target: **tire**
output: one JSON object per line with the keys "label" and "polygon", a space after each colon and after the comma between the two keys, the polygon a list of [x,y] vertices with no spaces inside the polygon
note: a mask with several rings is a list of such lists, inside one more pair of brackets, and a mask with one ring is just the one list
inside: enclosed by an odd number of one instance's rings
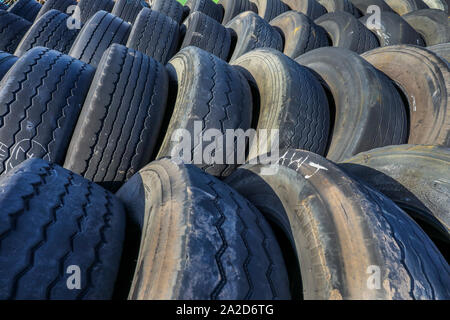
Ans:
{"label": "tire", "polygon": [[353,5],[351,1],[349,0],[317,0],[327,11],[328,13],[337,12],[346,12],[358,18],[360,17],[359,11]]}
{"label": "tire", "polygon": [[294,10],[300,13],[302,13],[314,20],[327,13],[326,9],[319,2],[315,0],[305,0],[301,1],[293,0],[284,0],[283,2],[292,10]]}
{"label": "tire", "polygon": [[116,16],[119,17],[125,21],[132,24],[135,20],[140,11],[144,8],[148,8],[147,2],[140,0],[117,0],[115,3],[111,13]]}
{"label": "tire", "polygon": [[14,64],[18,59],[17,57],[13,55],[3,51],[0,51],[0,81]]}
{"label": "tire", "polygon": [[450,43],[444,43],[440,44],[425,48],[433,52],[439,56],[441,58],[447,61],[448,64],[450,61]]}
{"label": "tire", "polygon": [[289,11],[289,7],[280,0],[254,0],[253,3],[256,8],[258,15],[268,22],[284,12]]}
{"label": "tire", "polygon": [[184,12],[183,5],[176,0],[154,0],[151,6],[151,10],[160,12],[171,18],[179,24],[181,23],[184,15]]}
{"label": "tire", "polygon": [[42,7],[42,5],[38,2],[34,0],[18,0],[13,4],[9,7],[8,11],[11,13],[21,17],[29,21],[29,22],[33,22]]}
{"label": "tire", "polygon": [[[354,180],[335,165],[314,153],[298,150],[289,150],[280,160],[280,165],[275,167],[278,173],[271,175],[261,175],[261,170],[268,168],[261,165],[244,165],[225,181],[257,207],[274,228],[280,229],[291,242],[295,251],[291,252],[288,245],[283,246],[284,255],[297,256],[300,267],[301,281],[304,299],[384,299],[448,299],[450,295],[450,267],[435,246],[418,225],[389,199],[376,191]],[[379,287],[371,276],[375,273],[379,274]]]}
{"label": "tire", "polygon": [[369,7],[374,5],[379,7],[381,12],[389,12],[394,13],[394,11],[388,6],[384,0],[350,0],[354,7],[359,11],[360,17],[369,14],[368,9]]}
{"label": "tire", "polygon": [[247,11],[251,11],[256,12],[256,6],[248,0],[222,0],[219,4],[223,7],[224,15],[224,16],[222,20],[222,24],[225,25],[235,17],[240,14]]}
{"label": "tire", "polygon": [[402,15],[415,11],[423,9],[427,9],[429,7],[421,0],[384,0],[397,14]]}
{"label": "tire", "polygon": [[9,8],[6,4],[2,3],[0,3],[0,10],[5,10],[5,11]]}
{"label": "tire", "polygon": [[[259,109],[256,129],[279,129],[279,149],[296,148],[304,149],[320,154],[324,154],[327,144],[330,127],[330,114],[326,95],[320,83],[311,72],[280,52],[273,49],[259,48],[244,55],[234,61],[233,65],[245,75],[251,86],[257,90],[260,99],[253,98],[255,109]],[[255,149],[250,148],[249,160],[259,156]],[[256,106],[259,99],[259,106]]]}
{"label": "tire", "polygon": [[314,21],[315,23],[325,29],[330,37],[333,46],[351,50],[358,53],[362,53],[377,47],[379,47],[379,43],[375,35],[353,16],[346,12],[333,12],[322,16]]}
{"label": "tire", "polygon": [[327,158],[333,161],[339,161],[361,152],[388,145],[405,144],[407,137],[407,119],[406,108],[403,103],[400,95],[390,80],[355,53],[339,48],[328,47],[314,50],[307,53],[296,59],[298,63],[312,69],[323,84],[328,94],[330,107],[332,111],[332,130],[327,154]]}
{"label": "tire", "polygon": [[88,22],[90,18],[94,16],[98,11],[102,11],[111,12],[114,6],[114,1],[112,0],[79,0],[78,2],[78,6],[80,13],[80,19],[82,23],[84,23]]}
{"label": "tire", "polygon": [[164,66],[153,59],[139,52],[121,45],[113,44],[104,54],[98,67],[91,87],[86,99],[77,123],[65,160],[64,167],[96,183],[100,183],[109,189],[113,189],[122,182],[128,179],[136,172],[150,161],[163,119],[168,91],[168,77]]}
{"label": "tire", "polygon": [[[195,47],[187,47],[175,55],[169,62],[167,66],[171,83],[169,95],[174,101],[169,101],[169,106],[173,111],[164,139],[157,158],[175,155],[187,160],[193,159],[195,164],[214,176],[227,176],[236,168],[237,162],[232,163],[216,161],[202,157],[204,151],[197,141],[206,130],[215,129],[224,134],[227,129],[241,129],[245,131],[250,128],[252,111],[252,101],[250,88],[246,80],[239,72],[222,60],[207,52]],[[188,141],[188,151],[178,149],[173,138],[177,129],[183,129],[193,136],[193,141]],[[237,141],[230,142],[235,146],[235,150],[227,150],[226,145],[227,141],[225,136],[222,145],[216,141],[219,145],[217,150],[224,150],[228,151],[225,156],[223,151],[219,156],[223,156],[221,160],[228,160],[232,151],[236,156]],[[200,133],[196,128],[195,124],[201,122]],[[187,142],[183,140],[183,145]],[[202,159],[198,159],[199,154]]]}
{"label": "tire", "polygon": [[295,58],[306,52],[320,47],[329,46],[330,44],[326,31],[321,27],[315,24],[310,18],[303,14],[295,11],[289,11],[280,15],[271,21],[270,25],[276,29],[282,36],[284,40],[284,54],[292,58]]}
{"label": "tire", "polygon": [[[290,299],[289,282],[281,251],[269,226],[260,213],[247,201],[227,185],[192,165],[178,165],[167,159],[153,162],[144,168],[120,189],[117,195],[132,214],[140,217],[143,222],[141,246],[129,299],[173,299],[177,300],[212,299]],[[160,244],[167,255],[158,254],[154,246]]]}
{"label": "tire", "polygon": [[89,64],[97,68],[103,54],[112,43],[126,44],[131,27],[130,24],[111,14],[104,11],[99,11],[84,25],[74,42],[69,53],[73,57]]}
{"label": "tire", "polygon": [[76,6],[78,1],[74,0],[46,0],[42,7],[38,13],[35,19],[36,21],[42,16],[46,13],[51,10],[57,10],[63,13],[70,14],[70,12],[68,12],[68,8],[72,6]]}
{"label": "tire", "polygon": [[14,51],[19,44],[22,38],[30,27],[32,25],[29,21],[22,18],[16,15],[6,11],[0,10],[0,50],[10,53],[14,53]]}
{"label": "tire", "polygon": [[248,11],[238,15],[225,26],[233,31],[231,31],[232,40],[235,44],[234,48],[232,48],[232,54],[229,60],[232,61],[246,53],[257,48],[266,47],[275,49],[281,51],[283,50],[283,41],[281,36],[275,29],[270,26],[270,24],[253,12]]}
{"label": "tire", "polygon": [[395,13],[381,11],[380,15],[380,21],[379,29],[376,25],[372,26],[367,22],[371,22],[370,16],[369,14],[359,19],[361,23],[372,31],[378,39],[380,44],[382,47],[386,46],[402,44],[409,44],[421,46],[425,46],[425,43],[421,35],[415,30],[401,17]]}
{"label": "tire", "polygon": [[434,9],[438,9],[448,13],[448,0],[422,0],[429,8]]}
{"label": "tire", "polygon": [[427,46],[429,46],[437,44],[450,42],[450,29],[448,17],[448,14],[443,11],[436,9],[423,9],[403,15],[402,18],[406,20],[424,39]]}
{"label": "tire", "polygon": [[0,83],[0,144],[2,151],[0,159],[0,174],[3,174],[30,157],[43,158],[53,163],[61,164],[63,160],[84,99],[88,91],[94,72],[92,67],[59,52],[40,47],[36,47],[30,50],[15,63],[7,75]]}
{"label": "tire", "polygon": [[179,27],[177,22],[160,12],[144,8],[139,14],[133,26],[126,46],[139,51],[147,55],[164,64],[171,58],[177,49],[179,38]]}
{"label": "tire", "polygon": [[220,23],[222,22],[223,14],[223,7],[210,0],[194,0],[193,6],[191,8],[190,12],[192,13],[196,11],[202,12],[203,13],[208,16],[209,16]]}
{"label": "tire", "polygon": [[447,63],[432,52],[420,47],[402,45],[381,48],[373,50],[362,55],[362,57],[393,80],[403,93],[409,106],[409,114],[410,130],[408,144],[421,144],[450,146],[450,114],[448,110],[450,91],[450,69]]}
{"label": "tire", "polygon": [[227,60],[229,54],[231,43],[231,36],[229,30],[212,18],[198,11],[195,11],[189,15],[183,24],[184,24],[186,31],[181,47],[182,48],[193,46],[200,48],[211,53],[224,60]]}
{"label": "tire", "polygon": [[30,49],[37,46],[40,46],[59,51],[65,54],[68,53],[79,32],[79,29],[69,29],[67,26],[67,20],[69,16],[57,10],[50,10],[37,20],[31,27],[22,39],[15,51],[15,55],[19,57],[23,55]]}
{"label": "tire", "polygon": [[438,234],[450,245],[450,215],[448,209],[450,205],[450,183],[448,171],[450,164],[450,149],[434,146],[401,145],[381,148],[362,153],[344,161],[339,166],[350,174],[370,185],[390,198],[400,207],[407,212],[420,224],[426,226]]}
{"label": "tire", "polygon": [[[52,299],[63,300],[86,299],[111,299],[112,293],[120,261],[125,224],[125,214],[123,206],[113,194],[69,171],[40,159],[31,159],[24,162],[8,174],[0,177],[0,187],[3,191],[0,196],[0,204],[2,208],[0,215],[1,226],[0,231],[1,242],[0,257],[0,267],[2,271],[0,278],[0,299]],[[74,265],[78,267],[80,279],[80,290],[68,290],[68,284],[73,283]]]}

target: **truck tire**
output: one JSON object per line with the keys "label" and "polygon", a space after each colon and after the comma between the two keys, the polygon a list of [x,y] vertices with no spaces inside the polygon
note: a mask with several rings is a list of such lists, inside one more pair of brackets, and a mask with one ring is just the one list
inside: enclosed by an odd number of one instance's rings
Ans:
{"label": "truck tire", "polygon": [[330,37],[333,46],[351,50],[360,54],[374,48],[379,47],[379,43],[375,35],[353,16],[349,13],[340,11],[341,12],[333,12],[324,15],[313,21],[318,25],[324,28]]}
{"label": "truck tire", "polygon": [[212,299],[290,299],[289,282],[281,251],[269,226],[261,214],[247,201],[223,182],[209,175],[192,165],[177,164],[167,159],[151,163],[134,176],[116,193],[131,214],[139,217],[143,221],[141,245],[135,273],[130,292],[129,299],[173,299],[177,300]]}
{"label": "truck tire", "polygon": [[294,0],[284,0],[283,2],[292,10],[302,13],[314,20],[327,13],[326,9],[319,2],[315,0],[304,0],[300,1]]}
{"label": "truck tire", "polygon": [[113,8],[111,12],[114,15],[120,18],[129,23],[133,24],[136,18],[140,11],[144,8],[148,8],[147,2],[140,0],[116,0]]}
{"label": "truck tire", "polygon": [[0,82],[5,75],[15,63],[18,59],[18,57],[3,51],[0,51]]}
{"label": "truck tire", "polygon": [[181,23],[184,15],[184,12],[183,5],[176,0],[154,0],[151,6],[151,10],[160,12],[171,18],[179,24]]}
{"label": "truck tire", "polygon": [[284,12],[289,11],[289,7],[280,0],[255,0],[251,2],[253,2],[256,8],[256,10],[259,16],[268,22]]}
{"label": "truck tire", "polygon": [[29,22],[33,22],[35,19],[42,6],[40,3],[34,0],[18,0],[11,5],[7,11],[11,13],[21,17],[29,21]]}
{"label": "truck tire", "polygon": [[421,0],[384,0],[397,14],[402,15],[415,11],[423,9],[427,9],[429,7]]}
{"label": "truck tire", "polygon": [[50,10],[37,20],[31,27],[22,39],[15,51],[15,55],[20,57],[33,47],[40,46],[59,51],[65,54],[68,53],[79,32],[79,29],[69,29],[67,26],[67,19],[69,16],[57,10]]}
{"label": "truck tire", "polygon": [[195,11],[189,15],[183,24],[185,28],[185,35],[180,49],[190,46],[195,46],[213,54],[222,59],[227,60],[229,54],[231,43],[231,36],[229,30],[212,18],[198,11]]}
{"label": "truck tire", "polygon": [[363,16],[370,13],[368,10],[369,7],[374,5],[379,7],[381,11],[386,12],[390,12],[394,13],[394,11],[388,6],[384,0],[350,0],[353,5],[359,12],[360,16]]}
{"label": "truck tire", "polygon": [[85,23],[99,11],[102,11],[111,12],[114,6],[114,1],[112,0],[79,0],[78,5],[78,6],[80,13],[80,17],[81,21],[83,24]]}
{"label": "truck tire", "polygon": [[68,54],[73,57],[89,64],[97,68],[103,54],[109,47],[113,43],[126,44],[131,27],[130,24],[115,16],[104,11],[99,11],[85,24],[75,40]]}
{"label": "truck tire", "polygon": [[29,21],[7,11],[0,10],[0,50],[10,53],[14,53],[14,51],[27,31],[32,25]]}
{"label": "truck tire", "polygon": [[42,7],[38,13],[35,19],[36,21],[42,16],[46,13],[51,10],[57,10],[63,13],[69,14],[71,13],[67,11],[70,6],[76,6],[78,1],[74,0],[46,0]]}
{"label": "truck tire", "polygon": [[301,13],[294,11],[288,11],[273,19],[269,24],[276,29],[282,36],[284,40],[284,54],[292,58],[295,58],[306,52],[320,47],[329,46],[330,44],[327,33],[323,28],[317,25],[307,16]]}
{"label": "truck tire", "polygon": [[359,12],[353,5],[351,1],[349,0],[316,0],[323,6],[324,6],[328,13],[337,12],[346,12],[358,18],[360,17]]}
{"label": "truck tire", "polygon": [[283,51],[283,42],[282,37],[275,29],[271,27],[269,23],[257,15],[256,13],[247,11],[234,18],[225,26],[233,31],[231,31],[232,40],[235,44],[229,61],[233,61],[245,53],[257,48],[266,47],[273,48],[280,51]]}
{"label": "truck tire", "polygon": [[[216,150],[226,150],[226,154],[222,151],[222,165],[213,159],[205,159],[201,141],[203,133],[209,129],[215,129],[216,133],[224,135],[227,129],[241,129],[245,131],[250,128],[252,111],[252,100],[250,88],[246,80],[239,72],[222,60],[207,52],[195,47],[187,47],[179,52],[169,61],[167,68],[169,72],[170,86],[169,97],[173,97],[169,102],[169,108],[173,108],[173,112],[157,158],[175,155],[187,159],[193,159],[195,164],[214,176],[227,176],[238,166],[235,160],[233,164],[226,161],[231,156],[236,155],[237,142],[227,142],[235,146],[235,150],[227,150],[226,146],[227,141],[226,136]],[[187,151],[178,149],[173,139],[179,128],[191,134],[191,141],[187,141],[189,147]],[[201,123],[200,129],[196,131],[196,124]],[[183,140],[183,145],[187,142]],[[200,154],[201,159],[197,159]]]}
{"label": "truck tire", "polygon": [[147,8],[143,8],[137,17],[135,22],[132,27],[128,41],[126,45],[128,47],[139,51],[153,58],[159,62],[165,64],[173,55],[177,49],[179,38],[179,26],[177,22],[160,12],[151,10]]}
{"label": "truck tire", "polygon": [[223,18],[223,7],[210,0],[194,0],[193,6],[191,8],[190,13],[197,11],[201,12],[217,21],[217,22],[221,23]]}
{"label": "truck tire", "polygon": [[164,66],[153,59],[139,52],[121,45],[113,44],[104,54],[97,70],[74,131],[65,160],[64,167],[96,183],[100,183],[109,189],[113,189],[122,182],[126,180],[150,161],[163,119],[168,91],[168,77]]}
{"label": "truck tire", "polygon": [[448,109],[450,93],[450,68],[448,63],[432,52],[421,47],[402,45],[379,48],[363,54],[362,57],[393,80],[403,93],[409,106],[409,114],[410,130],[408,144],[421,144],[450,146],[450,113]]}
{"label": "truck tire", "polygon": [[[450,295],[450,267],[435,246],[418,225],[389,199],[380,193],[356,181],[334,164],[316,154],[300,150],[289,150],[281,158],[278,166],[271,168],[277,170],[277,174],[267,175],[260,174],[268,165],[243,165],[232,175],[226,179],[227,183],[256,206],[274,228],[280,229],[292,243],[293,253],[287,244],[282,247],[284,255],[297,257],[300,268],[303,297],[307,299],[383,299],[448,299]],[[378,277],[377,281],[372,277],[375,273]]]}
{"label": "truck tire", "polygon": [[450,28],[449,23],[448,14],[438,9],[423,9],[403,15],[402,18],[406,20],[424,39],[427,46],[431,46],[437,44],[450,42]]}
{"label": "truck tire", "polygon": [[[125,214],[123,206],[115,196],[96,185],[69,171],[40,159],[29,159],[6,175],[0,177],[0,205],[2,209],[0,215],[0,237],[1,241],[0,256],[0,299],[40,300],[45,299],[69,300],[82,299],[111,299],[122,250],[122,244],[125,226]],[[67,285],[75,282],[69,278],[78,270],[81,281],[79,290],[70,290]]]}
{"label": "truck tire", "polygon": [[247,11],[251,11],[255,12],[257,11],[256,7],[253,3],[248,0],[223,0],[219,2],[221,3],[220,4],[223,8],[224,12],[224,16],[222,20],[222,24],[225,25],[235,17],[240,14]]}
{"label": "truck tire", "polygon": [[447,63],[450,63],[450,42],[446,43],[444,43],[436,45],[429,47],[425,48],[433,52],[439,56],[441,58],[447,61]]}
{"label": "truck tire", "polygon": [[[259,48],[244,55],[234,61],[233,65],[245,75],[251,87],[257,89],[259,99],[253,99],[255,110],[259,109],[256,129],[279,129],[279,149],[296,148],[308,150],[320,154],[324,154],[327,145],[330,128],[330,114],[326,95],[320,83],[309,70],[283,54],[273,49],[265,48]],[[257,150],[250,147],[249,160],[258,156]],[[259,100],[259,106],[256,105]]]}
{"label": "truck tire", "polygon": [[2,151],[0,158],[0,174],[4,173],[30,157],[44,158],[50,162],[61,164],[63,160],[83,102],[95,71],[91,66],[59,52],[40,47],[36,47],[30,50],[15,63],[7,75],[0,83],[0,146]]}
{"label": "truck tire", "polygon": [[448,13],[448,0],[422,0],[429,8],[434,9],[438,9]]}
{"label": "truck tire", "polygon": [[406,109],[398,92],[391,81],[354,52],[339,48],[328,47],[317,49],[309,52],[296,59],[297,62],[313,70],[328,92],[329,104],[332,110],[332,131],[326,157],[333,161],[339,161],[361,152],[388,145],[405,144],[407,137],[407,118]]}

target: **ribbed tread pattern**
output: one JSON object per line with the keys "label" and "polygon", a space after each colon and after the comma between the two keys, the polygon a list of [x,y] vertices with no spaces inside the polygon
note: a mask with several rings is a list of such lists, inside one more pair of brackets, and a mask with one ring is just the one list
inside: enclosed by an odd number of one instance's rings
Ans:
{"label": "ribbed tread pattern", "polygon": [[0,51],[0,82],[3,77],[9,70],[14,64],[17,60],[18,58],[15,56],[6,52],[2,51]]}
{"label": "ribbed tread pattern", "polygon": [[224,9],[224,16],[222,22],[223,25],[227,24],[230,21],[236,16],[243,12],[248,11],[256,11],[256,9],[255,5],[248,0],[221,0],[220,3]]}
{"label": "ribbed tread pattern", "polygon": [[22,38],[25,34],[32,24],[28,21],[21,17],[9,12],[0,9],[0,50],[5,51],[10,53],[14,53],[14,51],[19,44]]}
{"label": "ribbed tread pattern", "polygon": [[42,16],[46,13],[51,10],[57,10],[64,13],[69,14],[68,9],[71,6],[76,6],[78,1],[74,0],[46,0],[39,12],[35,20],[39,19]]}
{"label": "ribbed tread pattern", "polygon": [[114,15],[119,17],[125,21],[131,23],[133,23],[138,15],[142,8],[147,7],[148,7],[145,1],[137,0],[117,0],[115,3],[113,8],[111,12]]}
{"label": "ribbed tread pattern", "polygon": [[209,16],[220,23],[222,22],[223,14],[223,10],[221,6],[210,0],[193,0],[194,2],[193,6],[191,8],[190,12],[193,12],[198,11],[204,13],[204,14]]}
{"label": "ribbed tread pattern", "polygon": [[35,19],[42,6],[40,3],[34,0],[18,0],[18,1],[13,4],[13,5],[9,7],[8,11],[25,19],[29,21],[29,22],[33,22]]}
{"label": "ribbed tread pattern", "polygon": [[257,9],[258,15],[267,21],[270,21],[276,17],[284,12],[289,11],[289,7],[280,0],[255,0],[251,2],[253,2]]}
{"label": "ribbed tread pattern", "polygon": [[82,23],[85,23],[99,11],[102,11],[111,12],[114,6],[114,1],[112,0],[81,0],[78,2],[78,6],[80,13],[80,18]]}

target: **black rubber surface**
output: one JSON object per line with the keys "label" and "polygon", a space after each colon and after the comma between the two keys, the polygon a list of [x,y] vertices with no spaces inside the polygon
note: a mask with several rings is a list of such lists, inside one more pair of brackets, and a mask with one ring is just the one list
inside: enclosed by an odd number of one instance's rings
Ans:
{"label": "black rubber surface", "polygon": [[5,75],[18,59],[17,57],[13,55],[3,51],[0,51],[0,80],[2,79],[4,75]]}
{"label": "black rubber surface", "polygon": [[54,9],[67,14],[71,14],[72,13],[67,11],[70,6],[74,6],[78,5],[76,0],[46,0],[39,12],[35,20],[39,19],[42,16],[49,11]]}
{"label": "black rubber surface", "polygon": [[302,13],[314,20],[323,15],[327,13],[327,10],[316,0],[300,0],[302,1],[294,0],[284,0],[283,2],[292,10],[294,10],[300,13]]}
{"label": "black rubber surface", "polygon": [[32,24],[27,20],[21,17],[6,11],[0,9],[0,50],[5,51],[10,53],[14,53],[14,51],[25,34]]}
{"label": "black rubber surface", "polygon": [[193,4],[190,11],[191,13],[197,11],[201,12],[209,16],[219,22],[219,23],[222,22],[223,14],[223,7],[217,4],[211,0],[193,0]]}
{"label": "black rubber surface", "polygon": [[111,12],[114,6],[115,1],[111,0],[79,0],[78,5],[78,6],[80,13],[80,18],[82,23],[86,23],[91,17],[95,15],[98,11],[102,11]]}
{"label": "black rubber surface", "polygon": [[145,7],[149,8],[147,4],[144,0],[116,0],[113,8],[111,12],[113,15],[117,16],[130,23],[134,22],[141,9]]}
{"label": "black rubber surface", "polygon": [[224,11],[224,15],[222,20],[222,24],[225,25],[236,16],[243,12],[248,11],[257,11],[256,7],[253,3],[248,0],[223,0],[218,3],[222,6]]}
{"label": "black rubber surface", "polygon": [[450,42],[450,31],[449,18],[447,13],[441,10],[437,9],[422,9],[404,15],[401,17],[412,26],[423,38],[427,46],[430,46],[442,43],[446,43]]}
{"label": "black rubber surface", "polygon": [[183,5],[176,0],[154,0],[151,6],[151,10],[160,12],[171,18],[178,23],[181,23],[184,15],[184,12]]}
{"label": "black rubber surface", "polygon": [[31,22],[33,22],[38,14],[42,6],[41,4],[34,0],[18,0],[13,4],[9,7],[8,11],[25,19]]}

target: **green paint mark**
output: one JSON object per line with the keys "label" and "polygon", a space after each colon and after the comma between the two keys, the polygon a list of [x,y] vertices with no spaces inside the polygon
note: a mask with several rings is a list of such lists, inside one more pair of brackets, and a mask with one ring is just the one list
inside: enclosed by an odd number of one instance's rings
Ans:
{"label": "green paint mark", "polygon": [[219,0],[211,0],[215,3],[218,4]]}
{"label": "green paint mark", "polygon": [[184,6],[186,4],[187,0],[176,0]]}

